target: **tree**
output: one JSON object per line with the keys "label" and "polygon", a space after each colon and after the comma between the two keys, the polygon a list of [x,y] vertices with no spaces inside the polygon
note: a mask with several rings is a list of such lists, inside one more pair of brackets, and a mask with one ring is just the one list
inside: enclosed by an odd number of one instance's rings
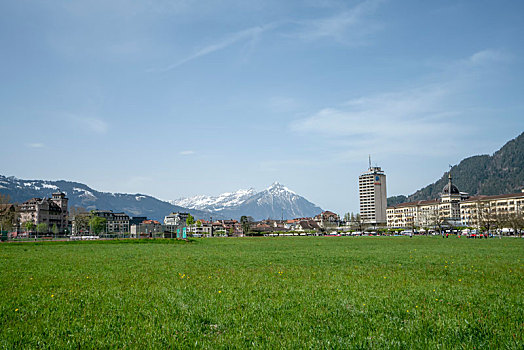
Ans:
{"label": "tree", "polygon": [[0,193],[0,204],[7,204],[11,203],[10,196],[8,195],[4,195]]}
{"label": "tree", "polygon": [[361,216],[358,212],[355,216],[352,212],[351,218],[352,216],[351,226],[361,232],[363,231],[363,222],[361,218]]}
{"label": "tree", "polygon": [[196,222],[196,226],[200,228],[201,226],[202,228],[202,221],[201,220],[197,220]]}
{"label": "tree", "polygon": [[241,226],[243,231],[244,235],[249,235],[251,224],[253,222],[253,218],[250,216],[242,216],[240,219]]}
{"label": "tree", "polygon": [[90,214],[85,208],[81,207],[72,207],[69,212],[69,219],[73,224],[73,234],[80,234],[89,230],[89,226]]}
{"label": "tree", "polygon": [[26,229],[25,230],[30,232],[34,230],[35,228],[35,224],[31,221],[28,221],[24,222],[22,226]]}
{"label": "tree", "polygon": [[430,227],[434,229],[438,229],[439,234],[443,234],[443,228],[446,223],[446,219],[442,213],[439,204],[436,204],[435,207],[431,208],[427,214],[427,221]]}
{"label": "tree", "polygon": [[92,216],[90,220],[89,219],[89,224],[94,234],[99,234],[105,231],[107,223],[107,219],[97,216]]}
{"label": "tree", "polygon": [[56,224],[53,224],[52,229],[53,234],[57,235],[59,232],[59,230]]}
{"label": "tree", "polygon": [[48,226],[46,223],[41,223],[37,225],[36,224],[36,229],[38,233],[47,233],[49,231]]}
{"label": "tree", "polygon": [[195,222],[195,221],[194,217],[190,214],[188,214],[188,217],[186,219],[186,225],[189,226],[194,224]]}
{"label": "tree", "polygon": [[484,228],[489,235],[490,230],[496,226],[498,218],[497,217],[496,212],[494,208],[492,209],[489,202],[481,201],[477,202],[476,210],[478,227],[480,228]]}
{"label": "tree", "polygon": [[10,199],[9,195],[5,195],[0,194],[0,228],[4,230],[9,230],[16,226],[18,221],[18,212],[17,208],[15,204],[10,203]]}

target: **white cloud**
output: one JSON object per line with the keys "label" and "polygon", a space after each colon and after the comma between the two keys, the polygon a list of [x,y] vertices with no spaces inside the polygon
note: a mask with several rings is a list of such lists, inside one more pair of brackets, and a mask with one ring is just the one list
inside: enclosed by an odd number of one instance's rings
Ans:
{"label": "white cloud", "polygon": [[196,153],[192,150],[183,150],[185,151],[180,151],[179,154],[182,155],[191,155]]}
{"label": "white cloud", "polygon": [[169,71],[191,61],[196,59],[226,48],[242,41],[255,40],[258,36],[266,31],[273,29],[278,24],[272,23],[262,26],[257,26],[233,33],[230,34],[214,43],[208,45],[198,50],[194,53],[164,68],[158,69],[152,69],[149,71]]}
{"label": "white cloud", "polygon": [[371,33],[377,30],[382,26],[375,22],[371,21],[367,18],[378,8],[379,4],[384,1],[378,0],[367,0],[360,3],[348,10],[338,13],[334,16],[314,19],[307,21],[302,21],[296,22],[298,29],[293,35],[307,41],[329,38],[347,44],[363,44],[366,36]]}
{"label": "white cloud", "polygon": [[473,123],[476,105],[468,105],[468,100],[461,98],[475,91],[478,80],[484,70],[475,75],[469,74],[473,66],[507,62],[512,58],[511,54],[495,50],[484,50],[444,67],[433,84],[421,84],[414,88],[356,98],[335,106],[329,106],[314,113],[308,117],[297,120],[290,125],[291,129],[298,133],[314,135],[335,146],[338,152],[335,156],[341,156],[347,159],[360,158],[367,153],[379,153],[385,155],[453,155],[457,148],[476,142],[475,138],[468,138],[480,125]]}
{"label": "white cloud", "polygon": [[481,65],[491,63],[502,63],[509,62],[512,58],[510,54],[499,50],[487,49],[477,52],[468,58],[468,62],[475,65]]}
{"label": "white cloud", "polygon": [[81,127],[85,128],[90,131],[99,134],[103,134],[107,133],[108,129],[108,124],[104,120],[96,118],[89,117],[85,117],[73,116],[73,120],[78,123]]}
{"label": "white cloud", "polygon": [[365,36],[381,27],[376,23],[368,20],[365,18],[375,11],[378,6],[384,0],[366,0],[347,10],[330,17],[318,18],[304,21],[294,20],[287,20],[269,23],[264,25],[251,27],[240,31],[234,32],[213,43],[207,45],[199,49],[195,52],[163,68],[154,68],[147,70],[153,72],[158,71],[162,72],[169,71],[194,60],[199,58],[227,48],[240,42],[249,41],[253,47],[260,36],[264,33],[281,27],[284,35],[302,39],[309,41],[314,40],[324,39],[328,37],[347,44],[362,44]]}
{"label": "white cloud", "polygon": [[[325,108],[306,118],[296,121],[291,125],[291,129],[297,132],[318,135],[339,146],[340,154],[350,158],[357,157],[370,153],[393,154],[397,153],[408,154],[440,154],[446,150],[437,146],[459,136],[455,118],[459,113],[446,103],[446,99],[451,93],[451,88],[445,85],[435,85],[417,89],[376,95],[351,100],[339,106]],[[432,146],[427,147],[429,141]]]}
{"label": "white cloud", "polygon": [[30,143],[25,145],[28,147],[31,148],[43,148],[46,146],[42,143]]}

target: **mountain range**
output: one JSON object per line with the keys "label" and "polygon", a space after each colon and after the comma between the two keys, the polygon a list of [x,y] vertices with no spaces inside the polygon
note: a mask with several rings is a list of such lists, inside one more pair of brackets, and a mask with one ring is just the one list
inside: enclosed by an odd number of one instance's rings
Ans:
{"label": "mountain range", "polygon": [[[69,200],[69,207],[82,207],[88,210],[94,209],[107,210],[112,210],[115,212],[124,212],[130,216],[146,216],[149,218],[163,221],[164,216],[172,212],[188,212],[187,208],[180,207],[144,194],[132,194],[101,192],[93,189],[86,185],[81,183],[62,180],[55,181],[41,180],[24,180],[0,175],[0,194],[9,195],[12,201],[21,203],[35,197],[39,198],[50,197],[52,193],[58,190],[64,192]],[[191,214],[197,217],[207,217],[209,213],[198,210],[190,210]]]}
{"label": "mountain range", "polygon": [[9,195],[12,201],[21,203],[35,197],[39,198],[50,197],[52,193],[58,190],[65,192],[69,201],[69,207],[82,207],[88,210],[94,209],[109,210],[116,212],[124,212],[130,216],[146,216],[151,219],[162,221],[165,216],[172,212],[188,212],[197,218],[207,219],[211,217],[215,219],[238,219],[243,215],[250,216],[257,220],[272,218],[290,218],[317,215],[322,209],[278,183],[274,184],[267,189],[259,192],[252,189],[223,194],[215,197],[205,196],[200,196],[167,202],[145,194],[134,194],[101,192],[81,183],[62,180],[57,181],[39,180],[26,180],[0,175],[0,194]]}
{"label": "mountain range", "polygon": [[[524,132],[517,137],[509,141],[502,147],[492,155],[480,155],[469,157],[464,159],[457,165],[453,166],[450,170],[453,182],[461,192],[465,192],[472,196],[477,195],[495,195],[520,192],[524,187]],[[401,195],[388,198],[388,206],[396,205],[401,203],[422,200],[436,199],[448,181],[448,176],[449,172],[445,172],[440,179],[408,196]]]}
{"label": "mountain range", "polygon": [[289,189],[283,185],[276,182],[263,191],[257,192],[252,188],[229,193],[224,193],[218,196],[208,196],[202,195],[189,198],[181,198],[170,202],[173,204],[188,207],[186,208],[204,210],[224,216],[236,218],[242,215],[247,215],[251,216],[256,220],[260,220],[270,218],[274,219],[287,218],[310,217],[321,213],[322,209]]}

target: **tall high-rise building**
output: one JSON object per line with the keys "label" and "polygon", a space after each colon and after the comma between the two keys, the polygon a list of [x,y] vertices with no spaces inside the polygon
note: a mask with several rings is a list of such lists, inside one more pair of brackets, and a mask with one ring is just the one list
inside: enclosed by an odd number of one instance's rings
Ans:
{"label": "tall high-rise building", "polygon": [[386,225],[387,221],[386,211],[387,205],[386,176],[380,167],[371,167],[371,160],[368,171],[359,176],[360,215],[363,223],[376,226],[379,225]]}

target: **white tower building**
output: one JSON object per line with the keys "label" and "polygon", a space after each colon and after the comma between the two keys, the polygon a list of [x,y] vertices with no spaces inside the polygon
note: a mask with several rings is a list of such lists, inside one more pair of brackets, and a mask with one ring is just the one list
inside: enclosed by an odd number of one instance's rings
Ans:
{"label": "white tower building", "polygon": [[382,225],[386,225],[387,221],[386,211],[387,205],[386,176],[380,167],[372,167],[370,159],[368,171],[359,176],[360,212],[362,223],[377,226]]}

